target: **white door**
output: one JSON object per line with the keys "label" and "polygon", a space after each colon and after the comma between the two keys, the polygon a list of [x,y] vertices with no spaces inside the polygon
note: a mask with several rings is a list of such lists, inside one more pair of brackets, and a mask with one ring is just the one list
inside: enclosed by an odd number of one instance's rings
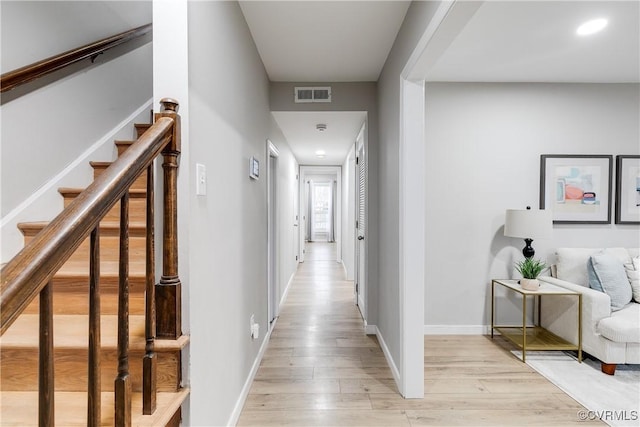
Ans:
{"label": "white door", "polygon": [[[294,191],[293,204],[294,219],[293,220],[294,233],[293,234],[293,245],[296,263],[301,262],[299,258],[300,250],[300,237],[301,231],[299,211],[300,210],[299,205],[300,202],[299,191]],[[299,175],[296,174],[296,182],[299,183]],[[296,188],[298,188],[299,184],[298,185]]]}
{"label": "white door", "polygon": [[361,132],[356,143],[357,148],[356,167],[356,189],[355,193],[357,197],[356,204],[356,227],[355,258],[355,288],[356,302],[364,319],[366,320],[366,246],[365,242],[366,234],[366,162],[363,131]]}
{"label": "white door", "polygon": [[309,232],[310,228],[308,220],[310,183],[305,178],[305,174],[303,168],[300,168],[299,181],[299,201],[300,199],[299,208],[299,236],[298,257],[298,261],[302,264],[305,260],[305,253],[307,240],[311,237]]}
{"label": "white door", "polygon": [[270,328],[278,314],[278,307],[279,297],[277,275],[277,244],[276,242],[277,230],[277,159],[278,151],[272,143],[268,142],[267,186],[268,190],[268,288],[268,319]]}

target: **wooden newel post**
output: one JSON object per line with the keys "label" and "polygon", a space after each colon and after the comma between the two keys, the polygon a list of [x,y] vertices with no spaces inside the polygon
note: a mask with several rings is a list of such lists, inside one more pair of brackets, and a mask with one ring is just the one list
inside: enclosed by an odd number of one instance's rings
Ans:
{"label": "wooden newel post", "polygon": [[181,335],[181,283],[178,272],[178,238],[177,215],[177,184],[178,158],[180,154],[180,117],[177,113],[179,106],[178,102],[169,98],[161,99],[162,111],[154,116],[156,121],[162,117],[171,117],[175,122],[171,140],[162,151],[164,159],[163,167],[164,171],[164,210],[163,215],[164,219],[163,234],[163,259],[162,276],[156,288],[156,313],[157,317],[156,334],[157,338],[176,339]]}

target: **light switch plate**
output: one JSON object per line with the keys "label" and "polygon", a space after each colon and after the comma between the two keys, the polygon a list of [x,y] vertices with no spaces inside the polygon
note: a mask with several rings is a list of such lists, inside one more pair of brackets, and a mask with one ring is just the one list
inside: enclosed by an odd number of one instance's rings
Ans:
{"label": "light switch plate", "polygon": [[202,164],[196,164],[196,195],[206,195],[206,167]]}

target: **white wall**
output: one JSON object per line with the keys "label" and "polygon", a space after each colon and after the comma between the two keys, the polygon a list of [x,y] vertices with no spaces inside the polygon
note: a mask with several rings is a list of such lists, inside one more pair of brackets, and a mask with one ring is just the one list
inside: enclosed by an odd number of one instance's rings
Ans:
{"label": "white wall", "polygon": [[150,0],[123,1],[12,1],[2,0],[0,7],[2,18],[1,40],[2,62],[0,66],[1,72],[4,73],[66,51],[151,22],[151,11],[152,5]]}
{"label": "white wall", "polygon": [[349,152],[342,166],[342,248],[342,261],[345,268],[347,280],[354,280],[355,276],[355,266],[354,262],[355,252],[355,205],[356,195],[355,188],[356,184],[355,177],[356,172],[355,167],[355,144]]}
{"label": "white wall", "polygon": [[[490,321],[490,278],[513,277],[512,262],[522,258],[523,240],[503,237],[504,211],[509,208],[522,209],[528,205],[538,209],[540,154],[640,154],[640,111],[639,84],[460,84],[429,83],[426,88],[427,200],[425,323],[427,332],[481,333]],[[556,247],[640,247],[640,226],[605,225],[554,225],[553,239],[533,241],[537,258],[546,259]]]}
{"label": "white wall", "polygon": [[[132,127],[120,129],[139,114],[144,122],[149,122],[149,113],[141,114],[138,110],[150,100],[152,92],[152,45],[148,43],[129,51],[121,50],[119,55],[112,51],[98,57],[94,64],[76,73],[29,92],[24,86],[2,95],[0,146],[0,165],[2,232],[2,262],[7,261],[21,248],[22,239],[15,229],[15,222],[52,219],[62,208],[62,198],[57,195],[57,184],[44,187],[54,179],[61,185],[82,187],[91,181],[92,171],[87,162],[66,169],[79,157],[96,150],[96,156],[87,160],[112,160],[116,152],[112,140],[103,140],[106,135],[129,139],[134,135]],[[3,1],[1,19],[1,60],[3,72],[128,29],[151,22],[151,2],[7,2]],[[45,207],[38,205],[38,200],[26,200],[40,189],[46,201]],[[59,174],[63,172],[73,177],[67,180]],[[25,95],[15,97],[17,91]]]}
{"label": "white wall", "polygon": [[[190,169],[197,163],[205,164],[207,172],[207,197],[197,196],[190,184],[189,240],[189,303],[191,330],[190,384],[192,392],[190,399],[190,425],[225,425],[233,422],[241,409],[243,394],[248,392],[252,370],[257,367],[257,359],[268,329],[267,314],[267,181],[265,173],[267,166],[266,139],[270,138],[280,151],[278,188],[282,204],[278,206],[279,227],[291,233],[293,208],[290,193],[294,192],[296,163],[280,131],[274,126],[269,107],[269,81],[241,11],[236,2],[188,2],[189,72],[189,141]],[[292,260],[294,237],[283,235],[278,239],[280,258],[279,286],[281,294],[295,264]],[[259,180],[249,179],[248,168],[250,156],[259,159],[262,173]],[[261,337],[257,340],[250,339],[249,320],[252,313],[260,325]]]}
{"label": "white wall", "polygon": [[[189,90],[188,7],[188,0],[153,0],[153,103],[155,111],[160,109],[160,99],[169,97],[178,101],[181,120],[181,153],[178,159],[178,234],[178,271],[182,286],[181,300],[182,304],[182,333],[190,334],[191,311],[190,306],[190,234],[198,231],[190,227],[190,216],[192,195],[191,185],[195,179],[195,167],[191,167],[189,126],[190,116]],[[156,230],[160,230],[163,219],[163,201],[161,195],[163,186],[161,177],[163,176],[162,160],[156,159],[156,195],[155,202]],[[191,346],[186,346],[182,351],[182,385],[190,385],[190,356]],[[182,409],[183,425],[190,425],[190,396],[183,403]],[[162,235],[156,231],[156,259],[162,259]],[[156,261],[156,277],[162,277],[162,264]]]}
{"label": "white wall", "polygon": [[400,321],[399,256],[399,214],[400,172],[399,168],[400,112],[400,76],[425,29],[439,6],[439,2],[431,2],[418,1],[412,3],[408,10],[404,21],[385,64],[378,82],[379,132],[379,160],[377,178],[379,185],[379,237],[380,245],[378,261],[379,278],[378,297],[378,328],[389,351],[395,365],[402,371],[400,355]]}

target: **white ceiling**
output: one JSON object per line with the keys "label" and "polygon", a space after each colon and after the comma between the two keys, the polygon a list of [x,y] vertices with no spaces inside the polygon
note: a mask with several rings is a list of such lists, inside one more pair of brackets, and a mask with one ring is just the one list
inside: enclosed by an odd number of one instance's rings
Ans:
{"label": "white ceiling", "polygon": [[332,82],[377,81],[382,68],[401,25],[410,2],[406,1],[240,1],[240,5],[268,74],[271,81],[290,82]]}
{"label": "white ceiling", "polygon": [[[276,82],[350,82],[377,81],[409,6],[409,1],[241,1],[240,5],[270,80]],[[338,165],[343,163],[365,119],[365,112],[275,112],[274,116],[300,164],[307,165]],[[319,123],[326,123],[328,127],[324,133],[316,132],[315,125]],[[321,148],[327,152],[325,159],[320,159],[313,153]]]}
{"label": "white ceiling", "polygon": [[[459,1],[455,2],[414,68],[411,77],[431,81],[513,82],[638,82],[640,73],[640,14],[638,1]],[[406,13],[409,3],[405,1],[240,1],[240,5],[271,81],[320,82],[377,81],[382,68]],[[364,119],[364,113],[316,112],[295,113],[279,112],[274,115],[300,164],[341,164],[356,136]],[[583,22],[598,17],[609,18],[609,26],[602,32],[583,39],[575,35],[576,27]],[[315,130],[315,123],[328,123],[328,131],[322,134]],[[319,159],[312,152],[322,148],[328,153],[323,161]]]}
{"label": "white ceiling", "polygon": [[[301,165],[339,165],[343,163],[365,120],[366,112],[272,112],[274,117],[291,147],[293,153]],[[327,124],[327,129],[322,132],[316,131],[316,125],[320,123]],[[318,158],[315,153],[318,150],[324,150],[326,154],[324,159]]]}
{"label": "white ceiling", "polygon": [[[436,33],[435,45],[441,45],[439,51],[433,49],[424,56],[414,73],[429,81],[520,82],[564,82],[605,83],[638,82],[640,77],[640,1],[489,1],[482,3],[462,2],[456,5]],[[602,32],[586,37],[576,35],[576,28],[584,22],[596,18],[608,18],[609,24]],[[465,19],[457,18],[469,14]]]}

